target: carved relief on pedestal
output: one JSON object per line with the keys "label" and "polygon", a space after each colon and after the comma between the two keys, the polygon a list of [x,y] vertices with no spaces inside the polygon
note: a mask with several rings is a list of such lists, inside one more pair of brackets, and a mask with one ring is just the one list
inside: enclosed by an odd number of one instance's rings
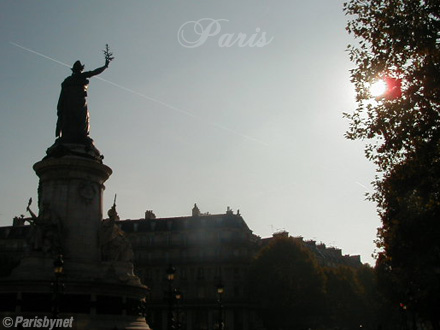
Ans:
{"label": "carved relief on pedestal", "polygon": [[33,251],[41,251],[47,255],[58,255],[62,253],[61,242],[61,223],[60,219],[51,208],[49,202],[43,202],[38,217],[30,208],[33,199],[30,199],[26,210],[31,214],[31,219],[27,220],[31,225],[31,230],[28,239],[28,243]]}
{"label": "carved relief on pedestal", "polygon": [[90,204],[93,200],[97,194],[97,191],[95,187],[91,182],[86,181],[80,185],[79,188],[78,192],[81,199],[83,201],[87,204]]}

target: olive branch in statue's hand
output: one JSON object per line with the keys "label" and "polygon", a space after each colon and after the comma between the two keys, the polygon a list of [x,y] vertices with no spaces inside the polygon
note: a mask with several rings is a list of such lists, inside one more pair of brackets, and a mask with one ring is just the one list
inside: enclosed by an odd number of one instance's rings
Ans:
{"label": "olive branch in statue's hand", "polygon": [[106,68],[110,62],[114,59],[113,55],[114,54],[110,52],[108,44],[107,45],[106,43],[105,48],[103,51],[105,59],[106,65],[105,63]]}

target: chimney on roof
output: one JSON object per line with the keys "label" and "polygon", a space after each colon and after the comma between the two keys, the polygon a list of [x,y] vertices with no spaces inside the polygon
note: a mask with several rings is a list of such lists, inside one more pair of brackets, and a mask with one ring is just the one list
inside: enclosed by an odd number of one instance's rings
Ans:
{"label": "chimney on roof", "polygon": [[279,230],[281,231],[278,231],[272,234],[273,238],[278,238],[282,237],[287,238],[289,237],[289,232],[288,232],[284,230]]}
{"label": "chimney on roof", "polygon": [[152,210],[147,210],[145,213],[145,219],[148,220],[152,219],[156,219],[156,216]]}
{"label": "chimney on roof", "polygon": [[195,217],[199,216],[201,214],[199,208],[198,209],[197,204],[194,204],[194,206],[192,210],[192,216]]}

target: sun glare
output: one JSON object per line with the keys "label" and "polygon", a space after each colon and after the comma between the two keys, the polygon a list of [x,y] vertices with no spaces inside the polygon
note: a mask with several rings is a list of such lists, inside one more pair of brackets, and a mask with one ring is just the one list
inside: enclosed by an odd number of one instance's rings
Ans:
{"label": "sun glare", "polygon": [[383,80],[379,80],[370,85],[370,92],[373,97],[377,97],[382,95],[386,92],[387,88],[387,85],[385,81]]}

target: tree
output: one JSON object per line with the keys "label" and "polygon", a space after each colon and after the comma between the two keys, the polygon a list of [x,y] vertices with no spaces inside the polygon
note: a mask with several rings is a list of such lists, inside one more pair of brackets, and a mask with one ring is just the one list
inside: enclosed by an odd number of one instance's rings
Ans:
{"label": "tree", "polygon": [[307,248],[297,239],[290,237],[276,237],[265,247],[258,254],[251,267],[250,276],[250,286],[252,290],[254,300],[259,302],[261,310],[261,315],[267,329],[273,330],[284,329],[304,329],[316,327],[322,320],[324,313],[324,276],[315,258]]}
{"label": "tree", "polygon": [[[440,328],[440,319],[433,307],[439,305],[440,273],[440,165],[440,2],[436,0],[351,0],[344,4],[344,11],[350,18],[346,29],[357,38],[358,43],[349,47],[350,58],[356,66],[350,73],[357,93],[357,109],[351,114],[344,114],[351,122],[346,136],[350,139],[370,140],[365,147],[366,156],[377,165],[378,174],[374,182],[375,193],[369,197],[377,203],[382,225],[378,232],[378,246],[381,250],[378,255],[377,266],[382,278],[394,284],[390,293],[397,303],[401,303],[410,311],[431,320],[434,328]],[[372,99],[369,87],[378,79],[387,79],[395,84],[392,91],[388,90],[381,98]]]}
{"label": "tree", "polygon": [[438,306],[440,306],[440,204],[440,148],[436,146],[417,155],[401,164],[395,166],[390,175],[385,178],[382,183],[380,193],[383,197],[382,208],[382,219],[383,225],[380,229],[378,245],[385,250],[378,258],[380,276],[388,282],[393,284],[389,293],[396,303],[402,304],[413,319],[415,312],[424,319],[430,319],[435,326],[439,326]]}
{"label": "tree", "polygon": [[353,328],[376,329],[378,324],[377,319],[378,308],[377,307],[377,287],[376,287],[374,270],[368,266],[363,266],[358,269],[344,266],[325,268],[326,282],[326,290],[327,312],[328,317],[327,326],[332,328],[347,329]]}
{"label": "tree", "polygon": [[[358,109],[352,114],[345,114],[352,121],[347,137],[351,139],[374,139],[372,143],[368,145],[366,150],[368,158],[376,162],[380,170],[385,172],[429,141],[439,138],[440,118],[439,114],[440,98],[440,3],[435,0],[394,0],[352,0],[344,5],[344,12],[352,18],[347,25],[347,30],[359,40],[358,45],[349,45],[350,59],[357,65],[350,73],[357,93]],[[380,78],[401,80],[401,98],[385,98],[380,102],[372,102],[369,89],[372,83]]]}

